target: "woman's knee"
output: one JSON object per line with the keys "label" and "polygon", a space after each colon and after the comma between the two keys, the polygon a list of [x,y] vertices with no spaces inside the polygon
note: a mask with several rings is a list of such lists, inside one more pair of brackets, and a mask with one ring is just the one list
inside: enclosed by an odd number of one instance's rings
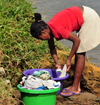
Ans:
{"label": "woman's knee", "polygon": [[78,58],[85,58],[86,52],[82,52],[84,53],[77,53],[74,55]]}

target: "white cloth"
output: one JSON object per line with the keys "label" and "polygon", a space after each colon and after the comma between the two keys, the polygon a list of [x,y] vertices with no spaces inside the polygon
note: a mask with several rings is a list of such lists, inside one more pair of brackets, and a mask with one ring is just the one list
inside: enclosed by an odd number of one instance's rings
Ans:
{"label": "white cloth", "polygon": [[64,77],[66,76],[66,72],[67,68],[66,64],[65,64],[59,77],[59,78]]}
{"label": "white cloth", "polygon": [[26,83],[24,83],[24,87],[33,88],[35,88],[42,87],[43,83],[42,85],[42,79],[39,79],[32,76],[30,76],[26,79],[28,80],[23,81]]}
{"label": "white cloth", "polygon": [[80,30],[77,34],[77,35],[80,39],[81,41],[77,51],[77,53],[85,52],[90,50],[94,48],[99,44],[100,44],[100,18],[96,12],[92,9],[88,7],[84,6],[83,5],[84,9],[83,15],[84,21],[84,22]]}
{"label": "white cloth", "polygon": [[[43,86],[43,85],[49,88],[49,89],[56,88],[60,87],[61,83],[59,82],[57,82],[53,80],[43,80],[30,75],[29,75],[26,81],[25,79],[19,83],[23,82],[24,83],[24,87],[27,87],[31,89],[34,88],[38,88]],[[24,76],[22,79],[25,78]]]}
{"label": "white cloth", "polygon": [[[53,80],[43,80],[42,82],[44,86],[48,87],[49,89],[56,88],[60,87],[60,82],[57,82]],[[55,86],[56,85],[58,86]]]}

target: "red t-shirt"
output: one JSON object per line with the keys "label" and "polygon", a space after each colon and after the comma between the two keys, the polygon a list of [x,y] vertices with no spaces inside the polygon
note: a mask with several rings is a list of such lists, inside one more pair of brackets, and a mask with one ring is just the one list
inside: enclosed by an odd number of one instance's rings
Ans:
{"label": "red t-shirt", "polygon": [[59,12],[55,15],[54,15],[52,19],[47,23],[50,28],[50,29],[52,33],[53,37],[55,37],[55,38],[57,41],[63,39],[68,39],[69,33],[70,32],[74,31],[78,31],[84,22],[84,20],[82,14],[80,10],[77,6],[75,6],[73,7],[67,8]]}

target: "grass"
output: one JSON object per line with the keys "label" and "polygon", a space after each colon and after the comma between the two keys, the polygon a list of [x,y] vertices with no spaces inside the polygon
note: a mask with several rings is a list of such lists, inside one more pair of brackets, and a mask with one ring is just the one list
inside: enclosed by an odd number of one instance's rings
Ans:
{"label": "grass", "polygon": [[16,99],[12,97],[13,93],[13,87],[12,89],[11,84],[7,85],[6,80],[1,78],[0,79],[0,94],[1,92],[0,97],[0,104],[4,105],[3,104],[5,103],[3,102],[7,102],[7,105],[12,105],[16,104]]}
{"label": "grass", "polygon": [[12,77],[16,76],[20,76],[21,75],[18,71],[18,68],[26,69],[29,68],[34,68],[35,62],[37,61],[34,61],[39,59],[38,53],[37,53],[41,46],[36,46],[35,42],[36,43],[40,41],[36,41],[36,39],[32,38],[29,31],[30,25],[34,20],[34,17],[33,12],[36,8],[35,6],[32,10],[31,5],[31,3],[27,0],[1,0],[0,3],[0,42],[1,42],[0,46],[1,56],[0,60],[1,60],[0,66],[4,67],[6,71],[8,79],[13,80]]}
{"label": "grass", "polygon": [[[0,56],[1,54],[0,61],[0,66],[4,67],[6,71],[7,75],[7,79],[10,79],[14,86],[15,77],[19,77],[16,79],[19,79],[22,73],[21,71],[20,73],[20,68],[23,70],[34,68],[38,68],[40,67],[39,62],[41,59],[41,57],[47,57],[46,53],[47,55],[49,52],[48,60],[49,58],[50,62],[53,62],[49,50],[47,41],[41,41],[34,38],[30,35],[30,26],[31,24],[34,20],[34,11],[36,8],[37,7],[31,8],[32,4],[27,0],[0,0],[0,43],[1,41],[0,48]],[[57,49],[64,49],[63,46],[55,41],[55,45]],[[67,47],[66,49],[68,49]]]}

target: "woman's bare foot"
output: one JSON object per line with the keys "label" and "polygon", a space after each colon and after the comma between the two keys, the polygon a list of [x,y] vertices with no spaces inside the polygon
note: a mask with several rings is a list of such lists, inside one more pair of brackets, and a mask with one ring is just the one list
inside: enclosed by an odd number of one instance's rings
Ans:
{"label": "woman's bare foot", "polygon": [[[61,91],[64,92],[70,89],[71,88],[73,87],[71,86],[65,88]],[[78,90],[79,91],[81,91],[80,87]]]}

